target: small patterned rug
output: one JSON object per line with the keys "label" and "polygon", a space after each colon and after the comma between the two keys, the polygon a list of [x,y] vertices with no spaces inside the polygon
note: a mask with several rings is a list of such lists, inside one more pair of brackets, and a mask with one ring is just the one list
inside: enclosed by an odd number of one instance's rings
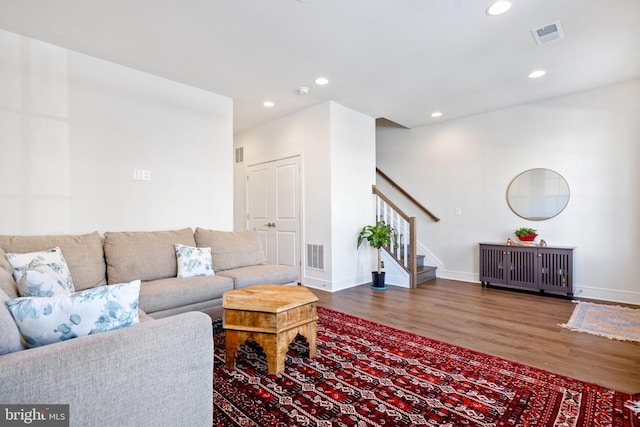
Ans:
{"label": "small patterned rug", "polygon": [[618,340],[640,342],[640,309],[636,309],[615,305],[607,305],[584,302],[578,302],[568,323],[559,325],[574,331],[583,332]]}
{"label": "small patterned rug", "polygon": [[259,347],[251,341],[241,347],[236,358],[236,370],[225,369],[225,332],[218,328],[214,335],[213,427],[289,427],[294,426],[317,427],[393,427],[412,426],[435,427],[638,427],[639,418],[636,410],[640,403],[640,394],[627,394],[420,336],[318,306],[317,356],[313,359],[308,358],[308,346],[301,336],[290,345],[284,373],[266,374],[266,361]]}

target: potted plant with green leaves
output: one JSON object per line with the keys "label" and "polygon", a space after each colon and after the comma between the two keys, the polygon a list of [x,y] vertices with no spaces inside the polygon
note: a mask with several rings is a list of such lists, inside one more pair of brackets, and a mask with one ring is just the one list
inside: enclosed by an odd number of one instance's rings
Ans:
{"label": "potted plant with green leaves", "polygon": [[366,240],[372,248],[377,249],[377,271],[372,272],[372,289],[381,290],[387,289],[385,282],[385,272],[382,271],[382,265],[381,252],[383,247],[389,246],[396,241],[397,231],[386,223],[384,220],[378,220],[375,225],[368,225],[363,227],[359,234],[357,242],[357,249]]}
{"label": "potted plant with green leaves", "polygon": [[517,229],[516,229],[514,233],[521,241],[530,241],[528,242],[534,241],[537,236],[537,230],[532,228],[522,227]]}

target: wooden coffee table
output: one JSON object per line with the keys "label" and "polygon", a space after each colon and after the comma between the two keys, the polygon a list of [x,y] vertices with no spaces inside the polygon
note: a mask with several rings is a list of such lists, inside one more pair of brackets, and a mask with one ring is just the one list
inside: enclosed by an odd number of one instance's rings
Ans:
{"label": "wooden coffee table", "polygon": [[316,308],[317,297],[304,286],[294,286],[263,284],[223,293],[223,327],[226,332],[226,368],[235,369],[235,357],[240,345],[250,338],[262,347],[266,355],[268,374],[283,372],[285,365],[285,357],[289,345],[295,338],[299,334],[305,337],[309,345],[309,356],[313,358],[316,354],[317,313]]}

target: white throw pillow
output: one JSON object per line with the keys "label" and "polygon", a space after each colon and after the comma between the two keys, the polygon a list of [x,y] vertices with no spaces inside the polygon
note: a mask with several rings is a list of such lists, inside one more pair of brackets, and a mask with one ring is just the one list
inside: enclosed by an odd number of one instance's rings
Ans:
{"label": "white throw pillow", "polygon": [[138,312],[138,305],[140,285],[140,279],[129,283],[98,287],[67,295],[58,295],[50,297],[22,297],[5,301],[28,347],[32,348],[91,334],[112,330],[139,323]]}
{"label": "white throw pillow", "polygon": [[200,276],[214,276],[212,265],[211,247],[203,248],[192,247],[180,244],[175,244],[177,261],[178,278],[182,278]]}
{"label": "white throw pillow", "polygon": [[[57,277],[58,284],[55,288],[51,290],[51,296],[58,293],[73,293],[75,289],[68,266],[59,247],[57,247],[43,251],[27,253],[7,253],[7,258],[13,269],[13,277],[18,285],[20,296],[46,296],[44,295],[37,295],[38,291],[38,286],[37,281],[43,280],[43,274],[47,274],[47,271],[53,271]],[[52,270],[47,270],[37,267],[39,265],[47,265]],[[21,280],[26,273],[27,279]],[[47,278],[49,284],[51,279]]]}
{"label": "white throw pillow", "polygon": [[35,258],[23,272],[19,282],[17,283],[19,295],[25,297],[29,296],[40,297],[48,297],[56,295],[70,294],[73,290],[69,288],[66,278],[61,275],[59,271],[54,270],[50,265],[43,263]]}

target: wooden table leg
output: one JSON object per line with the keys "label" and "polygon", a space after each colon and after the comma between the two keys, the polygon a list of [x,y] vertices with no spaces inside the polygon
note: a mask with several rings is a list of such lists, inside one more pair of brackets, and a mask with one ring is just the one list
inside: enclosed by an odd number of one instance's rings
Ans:
{"label": "wooden table leg", "polygon": [[232,370],[235,369],[235,355],[239,348],[240,344],[239,339],[239,335],[237,331],[227,330],[225,336],[226,344],[225,342],[226,356],[226,360],[225,365],[228,370]]}
{"label": "wooden table leg", "polygon": [[317,323],[318,322],[314,321],[309,323],[305,326],[306,332],[305,330],[306,335],[304,335],[308,342],[309,346],[309,358],[316,358],[317,344],[316,340],[317,336]]}

